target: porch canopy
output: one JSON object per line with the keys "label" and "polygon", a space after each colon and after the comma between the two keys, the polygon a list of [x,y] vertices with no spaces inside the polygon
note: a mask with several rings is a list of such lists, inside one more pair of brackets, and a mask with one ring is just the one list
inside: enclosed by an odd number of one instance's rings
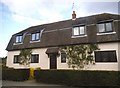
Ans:
{"label": "porch canopy", "polygon": [[46,54],[58,54],[59,52],[59,48],[57,47],[51,47],[53,48],[49,48],[46,50]]}

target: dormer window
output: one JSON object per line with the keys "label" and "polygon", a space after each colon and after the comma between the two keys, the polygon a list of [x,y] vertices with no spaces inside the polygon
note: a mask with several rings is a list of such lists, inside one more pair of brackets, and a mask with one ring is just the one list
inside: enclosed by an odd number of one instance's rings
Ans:
{"label": "dormer window", "polygon": [[85,26],[75,26],[77,27],[73,27],[72,32],[73,32],[72,35],[75,36],[80,36],[85,35]]}
{"label": "dormer window", "polygon": [[32,33],[31,39],[32,41],[36,41],[40,40],[40,33],[38,32],[36,33]]}
{"label": "dormer window", "polygon": [[98,33],[102,33],[113,32],[112,26],[112,22],[109,22],[105,23],[100,23],[97,25]]}
{"label": "dormer window", "polygon": [[16,43],[22,43],[23,41],[23,36],[21,35],[17,35],[16,38]]}

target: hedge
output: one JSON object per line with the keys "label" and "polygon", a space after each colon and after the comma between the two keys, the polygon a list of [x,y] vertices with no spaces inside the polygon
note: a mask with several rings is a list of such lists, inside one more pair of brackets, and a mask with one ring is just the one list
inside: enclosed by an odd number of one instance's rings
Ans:
{"label": "hedge", "polygon": [[120,85],[119,83],[120,81],[120,72],[116,71],[86,71],[70,70],[36,70],[35,73],[35,78],[37,82],[49,83],[66,85],[71,86],[115,86],[115,87]]}
{"label": "hedge", "polygon": [[2,67],[2,80],[6,80],[17,81],[21,81],[28,80],[29,76],[29,69],[18,69],[8,68],[4,67],[3,69]]}

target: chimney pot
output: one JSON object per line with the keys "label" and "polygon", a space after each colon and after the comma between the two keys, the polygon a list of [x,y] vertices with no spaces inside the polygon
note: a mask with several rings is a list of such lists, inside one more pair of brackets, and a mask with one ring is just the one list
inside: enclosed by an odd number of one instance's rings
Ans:
{"label": "chimney pot", "polygon": [[76,15],[75,11],[73,11],[72,16],[72,20],[75,20],[76,19]]}

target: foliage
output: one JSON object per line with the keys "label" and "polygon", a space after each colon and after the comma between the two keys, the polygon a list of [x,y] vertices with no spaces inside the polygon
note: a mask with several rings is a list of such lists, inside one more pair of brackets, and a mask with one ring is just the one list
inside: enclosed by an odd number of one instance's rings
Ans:
{"label": "foliage", "polygon": [[2,80],[6,80],[17,81],[21,81],[28,80],[29,76],[29,69],[18,69],[8,68],[4,66],[3,65],[2,72]]}
{"label": "foliage", "polygon": [[119,86],[119,78],[117,77],[120,77],[120,71],[116,72],[118,71],[85,71],[81,70],[83,71],[77,70],[36,70],[35,73],[35,78],[37,82],[40,82],[54,84],[59,84],[71,86],[75,86],[79,87],[84,86],[92,86],[89,88],[93,88],[93,86],[101,86],[101,88],[104,86],[111,86],[116,88],[116,86]]}
{"label": "foliage", "polygon": [[93,51],[97,50],[98,49],[99,49],[97,45],[98,44],[89,44],[85,45],[75,45],[62,47],[62,49],[65,53],[66,52],[67,57],[68,61],[67,64],[68,62],[68,66],[74,68],[72,69],[78,68],[76,69],[81,69],[85,68],[85,66],[92,64],[94,64]]}
{"label": "foliage", "polygon": [[20,64],[25,65],[29,65],[30,64],[30,60],[32,52],[32,50],[30,49],[23,49],[21,50],[19,56],[20,54]]}
{"label": "foliage", "polygon": [[0,58],[2,61],[2,65],[5,66],[6,66],[6,64],[7,56],[5,57]]}

